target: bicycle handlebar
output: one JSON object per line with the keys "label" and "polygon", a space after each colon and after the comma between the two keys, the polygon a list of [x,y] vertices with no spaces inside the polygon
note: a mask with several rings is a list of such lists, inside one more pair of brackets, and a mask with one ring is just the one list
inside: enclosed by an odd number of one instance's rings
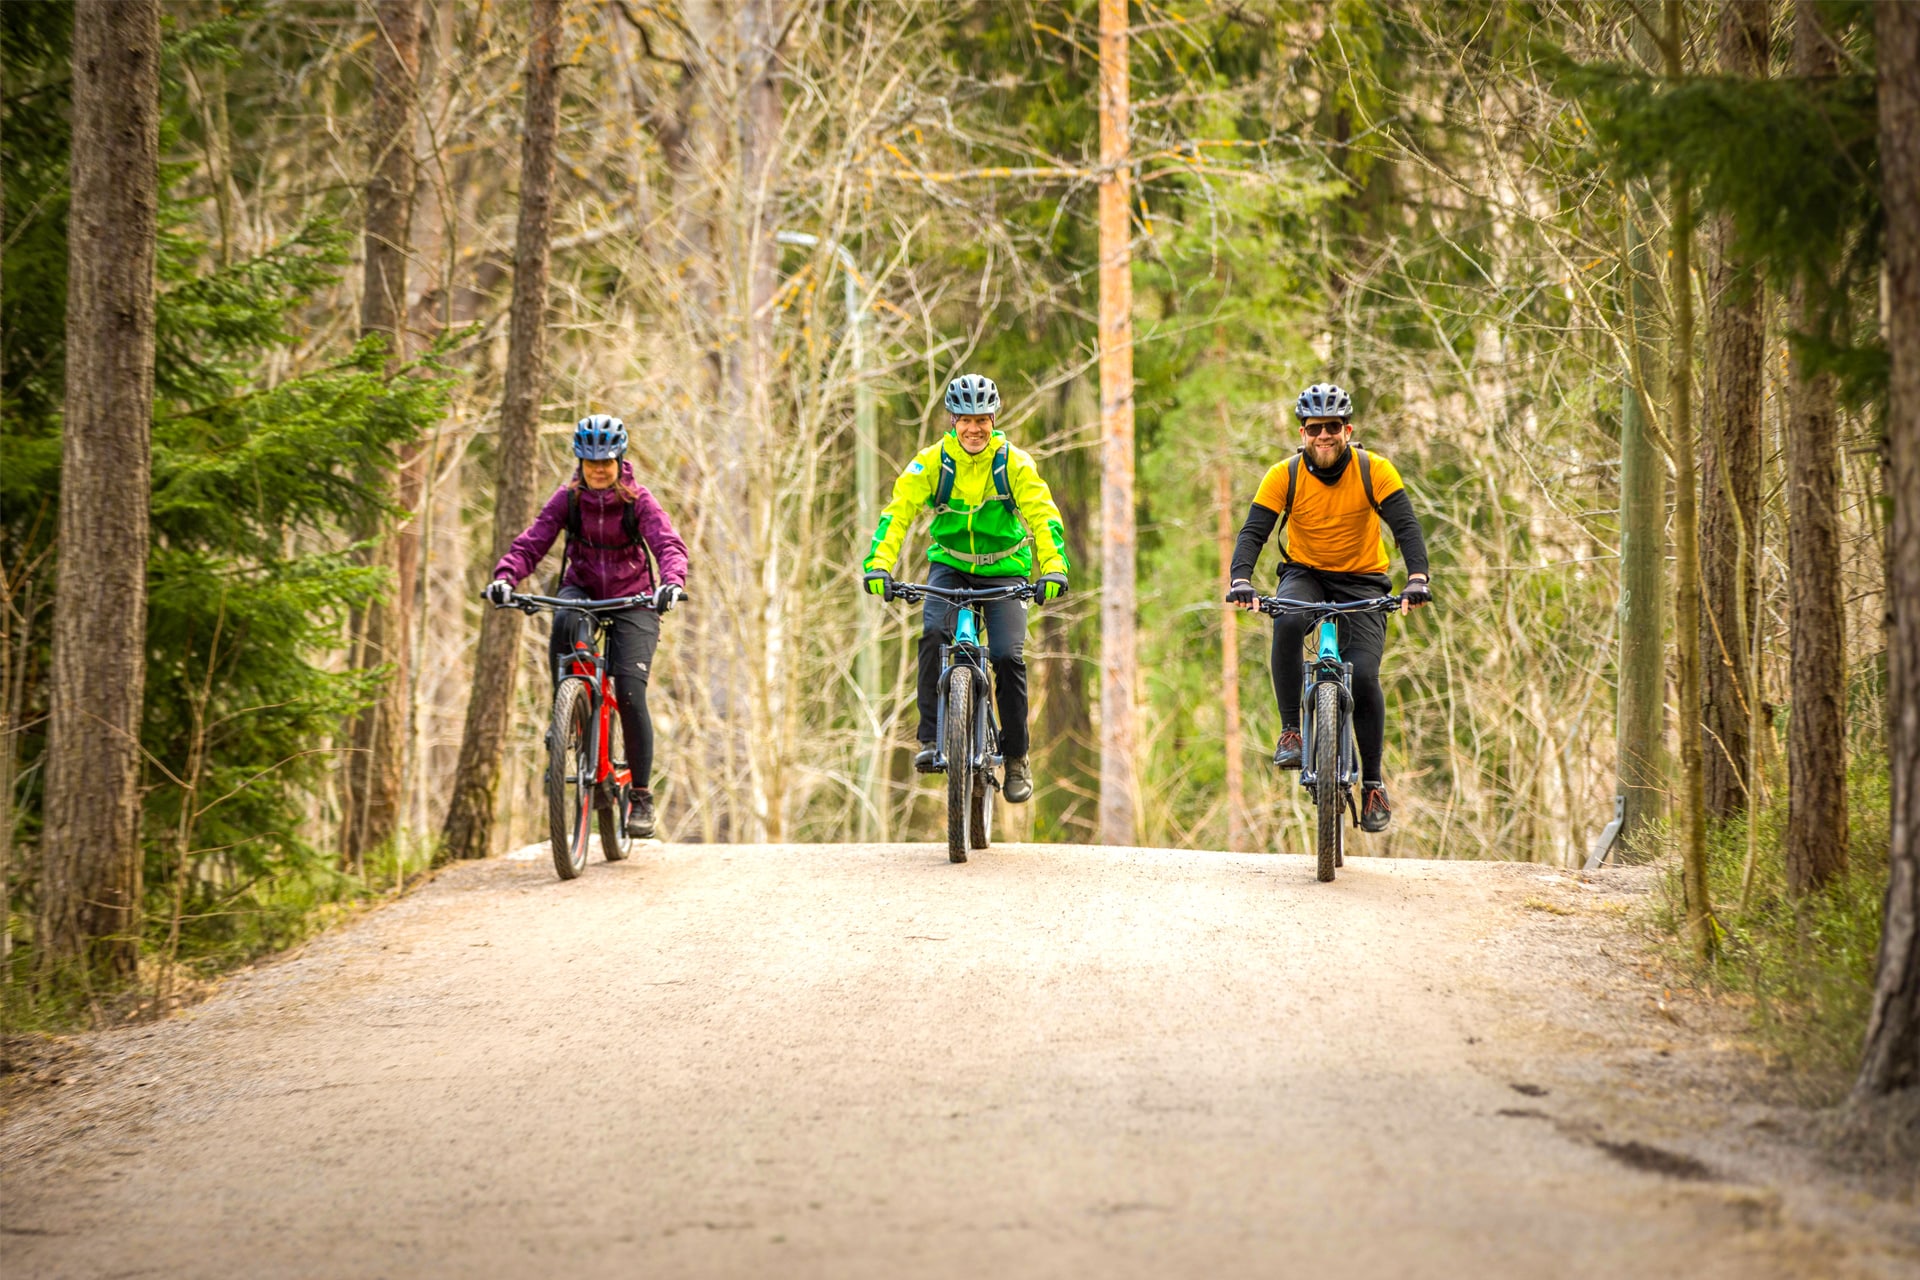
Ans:
{"label": "bicycle handlebar", "polygon": [[1321,617],[1342,613],[1393,612],[1402,609],[1402,598],[1397,594],[1346,602],[1313,602],[1288,599],[1276,596],[1261,596],[1257,598],[1260,613],[1276,617],[1285,614],[1309,613]]}
{"label": "bicycle handlebar", "polygon": [[891,598],[913,603],[927,596],[931,596],[955,603],[963,603],[1004,599],[1033,599],[1040,589],[1035,583],[1023,579],[1005,586],[986,588],[944,588],[924,583],[894,582],[891,587]]}
{"label": "bicycle handlebar", "polygon": [[654,592],[645,592],[633,596],[606,600],[581,600],[513,593],[506,605],[497,605],[496,608],[518,608],[530,615],[543,608],[555,610],[570,609],[588,613],[605,612],[636,608],[655,609]]}

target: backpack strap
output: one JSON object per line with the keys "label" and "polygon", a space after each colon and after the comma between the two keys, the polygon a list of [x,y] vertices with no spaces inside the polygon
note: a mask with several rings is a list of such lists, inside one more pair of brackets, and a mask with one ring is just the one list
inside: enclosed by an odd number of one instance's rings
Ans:
{"label": "backpack strap", "polygon": [[1300,453],[1296,453],[1287,463],[1288,474],[1285,500],[1280,516],[1280,520],[1275,530],[1276,535],[1284,529],[1290,514],[1297,486],[1299,471],[1302,459]]}
{"label": "backpack strap", "polygon": [[569,548],[576,539],[583,545],[597,549],[608,549],[629,547],[642,542],[639,524],[637,497],[623,508],[621,519],[623,533],[626,539],[624,543],[606,545],[591,543],[584,538],[583,519],[578,488],[570,486],[567,491],[568,499],[566,526]]}
{"label": "backpack strap", "polygon": [[956,466],[950,454],[943,447],[940,452],[940,468],[935,490],[930,505],[935,514],[944,514],[949,510],[951,497],[956,480]]}
{"label": "backpack strap", "polygon": [[1358,467],[1364,493],[1369,505],[1377,516],[1381,515],[1380,506],[1375,496],[1372,480],[1369,453],[1364,449],[1356,445],[1353,449]]}
{"label": "backpack strap", "polygon": [[1004,504],[1011,514],[1018,515],[1018,508],[1012,494],[1009,472],[1010,445],[1003,444],[996,453],[992,465],[992,476],[996,499]]}

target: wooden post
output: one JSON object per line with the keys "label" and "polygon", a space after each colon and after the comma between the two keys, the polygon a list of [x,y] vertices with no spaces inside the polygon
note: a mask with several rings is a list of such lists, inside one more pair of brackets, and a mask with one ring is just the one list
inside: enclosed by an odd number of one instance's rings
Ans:
{"label": "wooden post", "polygon": [[[1226,603],[1221,610],[1222,627],[1221,672],[1227,803],[1227,849],[1240,852],[1244,847],[1244,774],[1241,753],[1241,714],[1238,679],[1237,607]],[[1229,582],[1236,534],[1232,523],[1232,495],[1230,468],[1224,461],[1217,472],[1217,533],[1221,583]],[[1223,428],[1228,424],[1228,410],[1224,400],[1219,407]]]}
{"label": "wooden post", "polygon": [[1664,563],[1665,471],[1643,401],[1652,362],[1646,335],[1654,310],[1648,281],[1652,264],[1638,207],[1629,209],[1628,224],[1632,322],[1631,359],[1622,394],[1619,552],[1621,560],[1617,632],[1617,786],[1622,805],[1618,838],[1627,839],[1661,816],[1664,808],[1664,773],[1661,760],[1665,718],[1663,589]]}
{"label": "wooden post", "polygon": [[1135,717],[1136,661],[1136,564],[1134,490],[1134,417],[1131,330],[1128,0],[1099,0],[1099,100],[1101,168],[1099,199],[1099,346],[1102,454],[1101,751],[1098,836],[1102,843],[1128,845],[1136,840]]}

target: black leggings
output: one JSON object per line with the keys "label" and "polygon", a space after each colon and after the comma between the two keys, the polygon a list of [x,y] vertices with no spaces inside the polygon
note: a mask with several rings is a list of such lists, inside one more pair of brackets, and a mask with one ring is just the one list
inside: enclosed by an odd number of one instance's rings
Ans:
{"label": "black leggings", "polygon": [[[659,616],[650,610],[636,609],[609,615],[606,672],[614,677],[614,687],[625,751],[635,788],[650,787],[654,739],[646,695],[660,628]],[[560,658],[571,650],[576,632],[589,637],[591,621],[585,614],[564,610],[556,612],[550,636],[550,664],[557,683]],[[566,586],[559,593],[563,598],[589,599],[576,587]]]}
{"label": "black leggings", "polygon": [[[1364,781],[1381,781],[1385,711],[1384,696],[1379,677],[1385,637],[1385,614],[1346,615],[1336,620],[1342,659],[1351,664],[1355,727]],[[1318,638],[1317,624],[1296,615],[1275,618],[1270,668],[1283,729],[1300,730],[1303,677],[1303,645],[1310,634]],[[1276,594],[1289,599],[1332,602],[1368,598],[1388,593],[1390,582],[1385,576],[1323,574],[1291,564],[1283,571]]]}

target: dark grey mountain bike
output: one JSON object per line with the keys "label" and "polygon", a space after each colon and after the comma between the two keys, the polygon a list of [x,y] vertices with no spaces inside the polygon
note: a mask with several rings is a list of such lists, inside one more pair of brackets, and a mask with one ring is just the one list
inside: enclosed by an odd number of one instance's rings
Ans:
{"label": "dark grey mountain bike", "polygon": [[1257,603],[1261,612],[1273,617],[1307,615],[1319,624],[1317,653],[1303,662],[1301,784],[1312,797],[1317,816],[1317,880],[1334,881],[1336,868],[1344,864],[1342,811],[1358,826],[1359,816],[1352,793],[1360,773],[1356,739],[1352,727],[1352,666],[1342,659],[1338,644],[1337,616],[1344,614],[1399,611],[1402,597],[1391,595],[1340,603],[1308,602],[1263,595]]}

